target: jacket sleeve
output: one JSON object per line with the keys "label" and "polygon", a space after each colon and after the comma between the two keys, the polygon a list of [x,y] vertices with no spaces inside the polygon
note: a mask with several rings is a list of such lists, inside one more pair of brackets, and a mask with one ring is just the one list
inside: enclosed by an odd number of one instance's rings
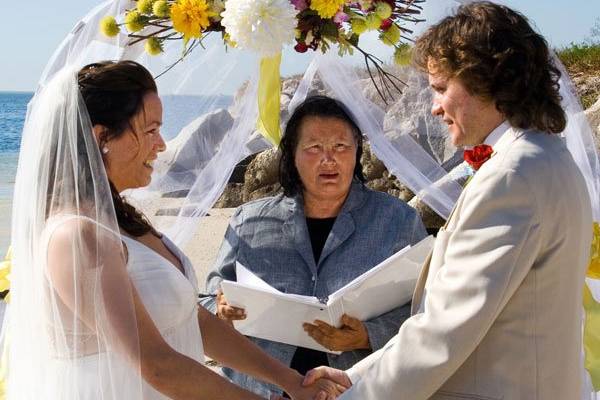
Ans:
{"label": "jacket sleeve", "polygon": [[[225,236],[218,253],[213,269],[209,273],[206,281],[205,294],[216,294],[222,280],[236,280],[235,264],[238,256],[240,231],[243,220],[243,216],[242,207],[239,207],[232,217],[226,231]],[[212,313],[216,313],[216,302],[214,296],[200,296],[199,300],[199,304],[208,310]]]}
{"label": "jacket sleeve", "polygon": [[426,399],[433,395],[473,352],[534,264],[541,244],[539,201],[535,195],[535,187],[515,170],[496,170],[480,178],[476,185],[473,181],[465,191],[459,218],[450,231],[443,230],[439,232],[434,251],[443,260],[439,269],[428,281],[423,311],[406,320],[395,337],[380,350],[372,354],[347,371],[354,386],[340,397],[345,400],[360,399]]}

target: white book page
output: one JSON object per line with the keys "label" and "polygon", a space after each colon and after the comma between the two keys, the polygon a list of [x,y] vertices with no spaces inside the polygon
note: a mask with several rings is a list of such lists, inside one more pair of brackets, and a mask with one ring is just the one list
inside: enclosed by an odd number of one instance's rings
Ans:
{"label": "white book page", "polygon": [[236,262],[236,270],[237,282],[243,285],[248,287],[252,287],[263,290],[270,293],[282,293],[271,286],[239,262]]}
{"label": "white book page", "polygon": [[410,248],[406,248],[402,250],[361,276],[362,279],[354,281],[349,285],[335,293],[336,297],[330,298],[329,304],[331,308],[335,303],[339,302],[343,311],[349,315],[364,321],[382,314],[407,303],[412,297],[415,285],[424,261],[431,250],[435,239],[429,236]]}
{"label": "white book page", "polygon": [[231,281],[223,281],[221,285],[225,295],[230,304],[246,309],[247,319],[234,321],[235,328],[243,334],[280,342],[314,349],[322,351],[329,351],[312,339],[303,329],[302,324],[306,322],[312,322],[316,319],[320,319],[335,326],[336,322],[331,320],[330,313],[327,306],[318,302],[314,297],[300,296],[292,296],[281,292],[274,293]]}

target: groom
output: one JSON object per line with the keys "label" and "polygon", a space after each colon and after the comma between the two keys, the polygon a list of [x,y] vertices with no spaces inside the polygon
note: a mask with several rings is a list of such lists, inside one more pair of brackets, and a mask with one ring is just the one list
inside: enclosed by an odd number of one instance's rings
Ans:
{"label": "groom", "polygon": [[457,146],[488,145],[493,149],[475,148],[475,153],[489,155],[462,193],[445,227],[439,232],[433,251],[424,267],[413,297],[413,313],[387,345],[345,372],[324,367],[311,371],[304,382],[309,383],[317,377],[328,377],[349,388],[342,396],[343,400],[494,399],[559,400],[579,398],[581,379],[581,311],[582,289],[591,241],[592,218],[589,198],[584,180],[560,136],[566,122],[558,91],[559,71],[553,66],[546,41],[531,28],[524,16],[506,7],[486,2],[475,2],[460,7],[454,15],[444,19],[419,38],[415,47],[415,63],[429,74],[430,85],[435,92],[432,111],[447,124],[452,142]]}

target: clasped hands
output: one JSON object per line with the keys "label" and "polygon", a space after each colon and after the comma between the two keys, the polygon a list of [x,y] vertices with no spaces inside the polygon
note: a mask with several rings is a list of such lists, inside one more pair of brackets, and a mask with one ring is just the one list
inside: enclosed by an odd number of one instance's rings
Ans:
{"label": "clasped hands", "polygon": [[[349,351],[361,349],[370,349],[368,332],[362,321],[345,314],[341,317],[342,326],[338,328],[316,319],[313,324],[304,322],[303,327],[306,333],[324,347],[333,351]],[[318,367],[308,372],[302,383],[303,388],[298,389],[298,393],[290,393],[293,399],[333,400],[352,385],[350,380],[344,371],[328,367]],[[221,290],[218,290],[216,300],[218,317],[232,324],[234,320],[242,320],[246,318],[245,310],[240,308],[229,305]],[[270,400],[284,400],[278,396],[272,396]]]}
{"label": "clasped hands", "polygon": [[[343,371],[328,367],[318,367],[308,372],[304,378],[301,386],[298,391],[290,392],[291,400],[334,400],[345,391],[352,386],[352,384],[347,374]],[[287,400],[278,395],[272,395],[269,400]]]}

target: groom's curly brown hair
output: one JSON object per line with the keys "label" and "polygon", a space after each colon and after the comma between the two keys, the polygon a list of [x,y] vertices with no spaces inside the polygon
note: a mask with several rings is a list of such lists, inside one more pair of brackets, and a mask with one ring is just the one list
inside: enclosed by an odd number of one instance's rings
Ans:
{"label": "groom's curly brown hair", "polygon": [[531,27],[525,16],[505,6],[485,1],[467,4],[459,7],[455,15],[447,17],[427,30],[416,42],[413,54],[413,61],[420,70],[459,79],[471,94],[495,102],[496,107],[505,117],[512,126],[527,129],[533,128],[548,133],[558,133],[564,130],[566,123],[565,113],[560,104],[559,86],[560,72],[554,64],[546,40]]}

